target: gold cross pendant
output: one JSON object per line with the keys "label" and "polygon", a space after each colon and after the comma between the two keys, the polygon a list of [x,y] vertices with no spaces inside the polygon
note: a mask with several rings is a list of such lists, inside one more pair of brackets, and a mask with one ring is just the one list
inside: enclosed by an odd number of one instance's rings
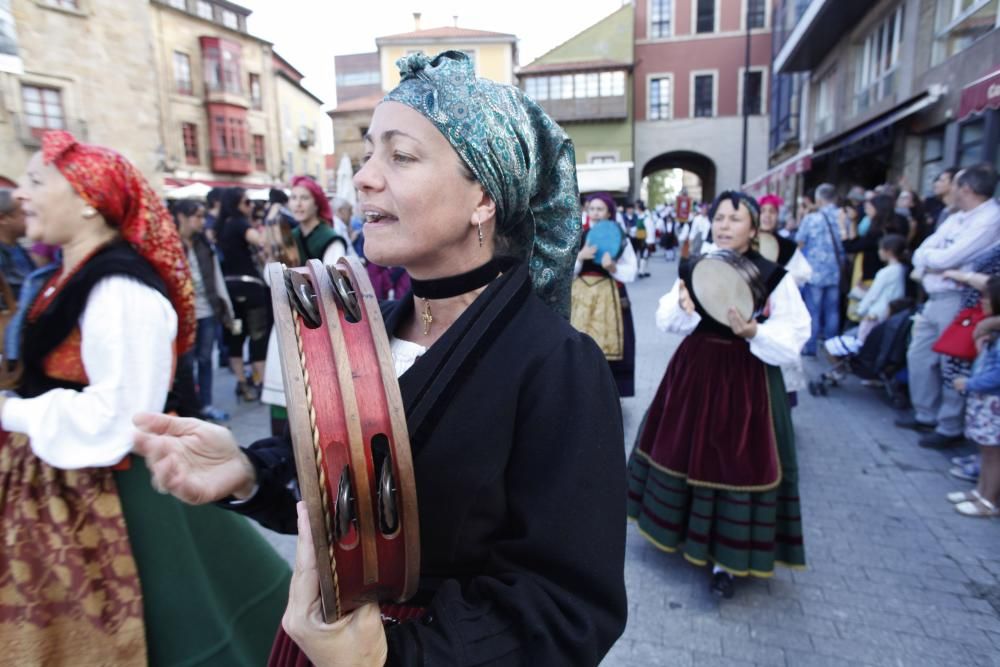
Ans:
{"label": "gold cross pendant", "polygon": [[423,335],[429,335],[430,329],[433,319],[429,301],[424,298],[424,310],[421,316],[424,326]]}

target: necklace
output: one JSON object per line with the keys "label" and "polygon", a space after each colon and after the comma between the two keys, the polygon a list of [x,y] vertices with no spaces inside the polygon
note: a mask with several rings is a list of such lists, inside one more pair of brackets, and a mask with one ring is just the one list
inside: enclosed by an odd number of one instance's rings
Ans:
{"label": "necklace", "polygon": [[430,300],[448,298],[467,293],[485,286],[499,275],[501,271],[499,262],[494,259],[481,266],[468,272],[459,275],[442,278],[426,280],[420,280],[411,277],[411,285],[414,296],[422,300],[423,304],[423,311],[420,315],[423,325],[423,335],[429,335],[431,326],[434,320]]}

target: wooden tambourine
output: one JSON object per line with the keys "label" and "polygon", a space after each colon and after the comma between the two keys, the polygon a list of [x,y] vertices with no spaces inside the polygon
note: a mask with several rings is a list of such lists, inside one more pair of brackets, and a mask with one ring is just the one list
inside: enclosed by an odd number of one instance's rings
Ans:
{"label": "wooden tambourine", "polygon": [[758,236],[758,251],[761,256],[772,262],[777,263],[780,253],[780,247],[779,242],[776,236],[769,232],[760,232]]}
{"label": "wooden tambourine", "polygon": [[416,493],[406,421],[388,341],[379,306],[365,269],[355,258],[341,258],[333,268],[311,259],[305,267],[289,269],[277,262],[267,265],[300,493],[307,506],[316,553],[324,620],[331,622],[368,601],[404,601],[415,593],[419,575],[419,531]]}
{"label": "wooden tambourine", "polygon": [[691,271],[691,281],[690,290],[693,298],[712,319],[725,326],[729,327],[728,310],[735,307],[746,323],[757,317],[763,310],[766,304],[766,292],[757,268],[750,260],[735,252],[728,250],[717,250],[701,256],[694,261]]}

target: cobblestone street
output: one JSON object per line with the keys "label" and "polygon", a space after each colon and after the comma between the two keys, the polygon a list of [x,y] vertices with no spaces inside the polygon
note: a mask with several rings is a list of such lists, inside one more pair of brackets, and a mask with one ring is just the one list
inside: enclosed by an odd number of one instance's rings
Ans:
{"label": "cobblestone street", "polygon": [[[808,568],[803,572],[780,569],[772,580],[739,581],[734,599],[719,602],[708,593],[708,570],[695,568],[678,556],[658,551],[630,526],[626,570],[629,598],[629,622],[624,635],[604,661],[605,667],[750,665],[827,666],[868,665],[1000,665],[1000,522],[960,517],[944,499],[946,492],[970,486],[947,476],[950,456],[972,452],[971,448],[943,453],[919,449],[915,434],[892,426],[895,414],[878,391],[860,386],[854,377],[822,399],[800,394],[800,406],[794,410]],[[652,277],[630,286],[638,344],[637,397],[625,400],[626,449],[630,449],[639,421],[680,338],[659,333],[652,323],[656,302],[673,281],[676,266],[656,257],[651,265]],[[218,372],[217,403],[234,412],[234,429],[242,443],[267,434],[267,411],[258,406],[232,405],[231,374]],[[294,539],[269,534],[272,543],[290,560],[294,554]],[[815,376],[824,369],[820,362],[807,369]]]}

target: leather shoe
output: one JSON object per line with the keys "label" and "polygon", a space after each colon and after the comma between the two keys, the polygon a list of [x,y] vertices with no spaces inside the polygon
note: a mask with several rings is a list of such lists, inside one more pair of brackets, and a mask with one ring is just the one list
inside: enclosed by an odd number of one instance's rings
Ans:
{"label": "leather shoe", "polygon": [[949,436],[934,432],[920,438],[919,443],[920,447],[939,450],[946,449],[960,445],[965,441],[962,435]]}
{"label": "leather shoe", "polygon": [[717,572],[713,574],[710,588],[712,593],[715,597],[729,599],[733,597],[734,593],[734,577],[726,572]]}
{"label": "leather shoe", "polygon": [[915,417],[911,416],[897,418],[894,422],[895,426],[920,432],[930,433],[934,431],[936,424],[932,423],[926,423],[918,421]]}

